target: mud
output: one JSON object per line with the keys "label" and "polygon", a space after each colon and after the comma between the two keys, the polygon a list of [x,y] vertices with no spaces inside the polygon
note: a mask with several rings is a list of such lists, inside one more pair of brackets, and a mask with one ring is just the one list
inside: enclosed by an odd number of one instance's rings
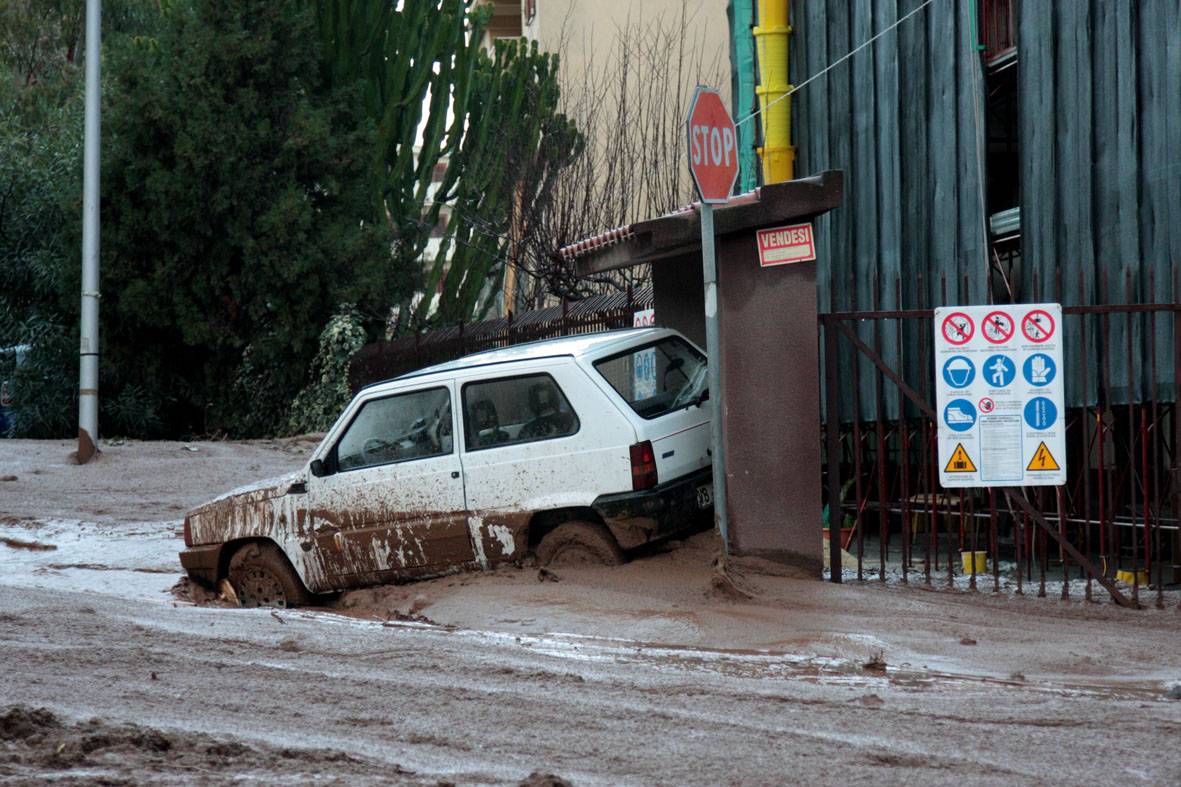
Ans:
{"label": "mud", "polygon": [[0,775],[5,783],[105,784],[109,785],[164,784],[196,780],[226,781],[247,779],[303,781],[329,770],[340,780],[405,785],[432,784],[436,782],[413,778],[413,772],[387,763],[364,759],[339,751],[320,749],[296,749],[262,745],[248,745],[232,739],[164,730],[133,724],[114,723],[100,718],[78,721],[64,719],[47,709],[16,705],[0,712]]}
{"label": "mud", "polygon": [[[717,541],[710,532],[653,550],[618,568],[563,566],[547,575],[514,566],[345,593],[320,608],[276,612],[238,609],[179,580],[180,509],[247,481],[281,474],[303,463],[299,453],[260,443],[136,444],[110,446],[90,466],[57,468],[49,460],[61,446],[8,440],[0,446],[0,471],[21,478],[0,492],[0,537],[57,546],[56,551],[0,548],[0,716],[21,705],[10,725],[35,734],[0,738],[0,781],[287,782],[517,784],[529,779],[585,784],[958,783],[1181,783],[1181,688],[1181,614],[1174,594],[1167,609],[1123,610],[1111,604],[874,582],[834,586],[763,560],[728,560],[723,577],[741,593],[718,590]],[[116,741],[66,768],[46,761],[57,750],[79,752],[88,733]],[[203,770],[168,769],[173,761]]]}

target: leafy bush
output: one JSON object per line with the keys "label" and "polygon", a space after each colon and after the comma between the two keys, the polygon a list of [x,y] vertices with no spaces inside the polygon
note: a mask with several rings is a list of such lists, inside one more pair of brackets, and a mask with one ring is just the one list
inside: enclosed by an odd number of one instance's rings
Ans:
{"label": "leafy bush", "polygon": [[330,320],[320,336],[320,347],[311,367],[311,382],[296,398],[292,404],[288,430],[293,433],[327,431],[351,397],[348,381],[348,369],[352,356],[365,344],[365,332],[355,308],[349,304]]}

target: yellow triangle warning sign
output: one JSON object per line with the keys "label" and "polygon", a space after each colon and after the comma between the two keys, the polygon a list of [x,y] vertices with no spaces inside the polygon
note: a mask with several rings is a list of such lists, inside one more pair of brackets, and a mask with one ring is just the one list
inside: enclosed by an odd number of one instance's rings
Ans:
{"label": "yellow triangle warning sign", "polygon": [[1052,455],[1044,441],[1041,441],[1030,462],[1027,467],[1027,471],[1059,471],[1061,467]]}
{"label": "yellow triangle warning sign", "polygon": [[964,448],[962,443],[957,443],[956,447],[950,459],[945,468],[944,472],[951,473],[968,473],[977,471],[976,467]]}

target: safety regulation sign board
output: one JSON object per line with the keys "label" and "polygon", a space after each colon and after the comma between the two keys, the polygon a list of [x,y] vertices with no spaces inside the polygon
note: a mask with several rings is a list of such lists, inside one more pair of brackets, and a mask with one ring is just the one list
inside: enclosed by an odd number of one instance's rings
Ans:
{"label": "safety regulation sign board", "polygon": [[1001,486],[1060,485],[1066,482],[1066,442],[1061,305],[1057,304],[1022,304],[1003,306],[951,306],[934,310],[935,382],[938,425],[940,482],[946,488]]}

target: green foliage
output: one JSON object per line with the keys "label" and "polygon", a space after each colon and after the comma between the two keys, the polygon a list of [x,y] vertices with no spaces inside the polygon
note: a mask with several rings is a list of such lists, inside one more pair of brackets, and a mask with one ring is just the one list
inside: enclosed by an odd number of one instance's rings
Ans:
{"label": "green foliage", "polygon": [[417,270],[433,228],[438,224],[442,202],[472,170],[453,161],[446,168],[434,199],[428,199],[436,167],[458,152],[462,142],[471,135],[465,124],[474,101],[472,88],[479,58],[486,57],[480,47],[481,35],[492,13],[489,6],[472,7],[471,0],[425,0],[403,3],[401,9],[388,0],[324,0],[315,4],[324,57],[324,69],[328,84],[359,84],[360,108],[377,124],[378,134],[374,155],[374,200],[395,236],[395,266],[407,270]]}
{"label": "green foliage", "polygon": [[61,285],[67,265],[78,260],[75,229],[71,228],[80,198],[82,123],[79,70],[72,68],[63,49],[57,49],[60,19],[51,15],[41,16],[45,2],[16,3],[0,8],[0,66],[14,78],[0,78],[0,348],[30,344],[22,365],[1,371],[0,378],[9,380],[18,436],[62,436],[76,427],[76,373],[78,362],[76,328],[69,330],[77,308],[77,290],[67,299]]}
{"label": "green foliage", "polygon": [[322,81],[313,20],[301,2],[193,0],[162,17],[149,45],[126,38],[111,42],[103,185],[103,381],[108,392],[137,385],[136,401],[172,432],[225,432],[237,435],[273,433],[288,421],[287,408],[315,352],[317,335],[338,302],[354,302],[376,321],[407,286],[388,266],[389,234],[373,209],[370,187],[376,128],[359,110],[358,87],[338,82],[331,91]]}
{"label": "green foliage", "polygon": [[475,66],[466,121],[467,132],[448,169],[458,175],[453,191],[440,191],[453,205],[446,236],[425,280],[424,293],[440,292],[437,304],[424,297],[413,320],[420,325],[430,320],[429,309],[437,309],[434,320],[445,323],[481,317],[493,302],[506,264],[521,253],[519,238],[529,231],[527,207],[547,199],[559,171],[574,159],[583,142],[572,122],[559,112],[558,56],[539,52],[535,41],[499,40],[491,57],[481,50]]}
{"label": "green foliage", "polygon": [[319,338],[319,350],[311,366],[310,375],[311,381],[292,403],[288,431],[298,433],[326,431],[351,399],[348,377],[349,364],[353,356],[365,343],[366,334],[358,314],[351,304],[347,304],[328,323]]}

